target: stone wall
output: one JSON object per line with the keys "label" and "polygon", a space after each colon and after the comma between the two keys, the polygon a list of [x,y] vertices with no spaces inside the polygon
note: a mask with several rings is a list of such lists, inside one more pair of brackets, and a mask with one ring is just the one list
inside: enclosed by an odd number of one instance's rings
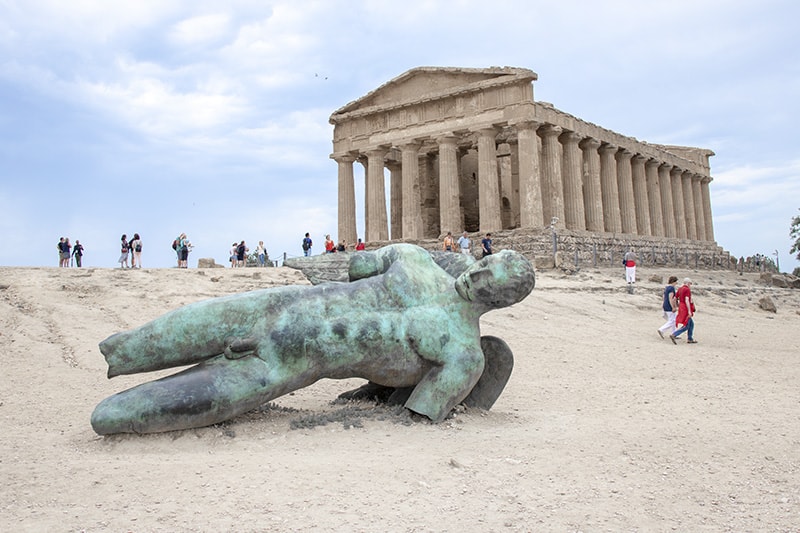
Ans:
{"label": "stone wall", "polygon": [[[624,253],[633,247],[638,256],[639,265],[678,266],[691,269],[721,269],[732,270],[736,268],[737,260],[713,242],[706,242],[626,235],[613,236],[560,229],[555,232],[548,228],[540,229],[517,229],[492,232],[494,250],[510,249],[520,252],[530,259],[538,269],[560,268],[569,270],[587,268],[616,266],[623,268],[621,263]],[[432,251],[442,249],[441,239],[426,239],[417,241],[403,240]],[[481,239],[485,236],[479,233],[468,233],[476,257],[480,256]],[[375,249],[395,241],[367,243],[367,249]],[[461,235],[454,232],[457,239]]]}

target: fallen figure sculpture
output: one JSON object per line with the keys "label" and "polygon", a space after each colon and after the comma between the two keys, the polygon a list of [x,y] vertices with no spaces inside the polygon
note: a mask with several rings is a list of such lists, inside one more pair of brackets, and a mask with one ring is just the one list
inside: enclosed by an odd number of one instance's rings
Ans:
{"label": "fallen figure sculpture", "polygon": [[502,391],[512,370],[513,357],[506,343],[495,337],[480,337],[479,316],[491,310],[510,306],[524,299],[534,287],[535,277],[531,263],[519,253],[506,250],[476,261],[468,256],[440,267],[427,250],[408,244],[393,244],[372,252],[350,253],[348,269],[350,282],[272,288],[196,302],[168,313],[136,329],[116,334],[99,343],[108,364],[108,377],[196,364],[176,374],[142,384],[105,399],[93,410],[91,425],[98,434],[129,433],[150,433],[200,427],[222,422],[324,378],[339,379],[359,377],[369,380],[369,385],[348,394],[357,398],[378,391],[393,393],[409,410],[439,422],[459,403],[488,410]]}

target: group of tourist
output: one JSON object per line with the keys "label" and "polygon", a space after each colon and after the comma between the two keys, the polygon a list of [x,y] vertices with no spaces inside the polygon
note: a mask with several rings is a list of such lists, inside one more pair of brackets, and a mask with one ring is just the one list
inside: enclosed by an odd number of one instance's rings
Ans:
{"label": "group of tourist", "polygon": [[57,245],[59,260],[59,267],[71,267],[71,259],[73,259],[77,267],[81,267],[84,248],[78,239],[73,247],[68,237],[61,237],[59,242]]}
{"label": "group of tourist", "polygon": [[[138,233],[134,233],[132,238],[129,242],[125,233],[121,237],[121,254],[118,261],[121,268],[141,268],[142,241]],[[130,256],[130,264],[128,262]]]}
{"label": "group of tourist", "polygon": [[230,249],[229,260],[231,264],[231,268],[245,267],[247,255],[249,251],[249,247],[246,244],[245,240],[241,240],[240,242],[233,242]]}
{"label": "group of tourist", "polygon": [[[346,240],[341,240],[337,245],[328,233],[327,235],[326,233],[324,243],[324,253],[328,254],[340,252],[347,252],[350,248]],[[303,254],[307,257],[312,255],[313,240],[310,237],[310,233],[305,233],[302,243]],[[356,244],[351,247],[355,251],[364,251],[366,248],[365,244],[361,238],[358,238]]]}
{"label": "group of tourist", "polygon": [[188,255],[192,248],[192,244],[185,233],[182,233],[173,240],[172,247],[177,256],[177,268],[188,268]]}
{"label": "group of tourist", "polygon": [[[250,250],[244,239],[239,242],[234,242],[232,243],[229,255],[229,259],[232,268],[238,268],[245,267],[247,264],[248,255]],[[260,239],[255,251],[255,258],[259,267],[266,267],[267,253],[265,246],[264,241]]]}
{"label": "group of tourist", "polygon": [[[456,242],[453,236],[452,232],[448,231],[442,243],[442,250],[449,252],[456,252],[456,247],[463,255],[472,255],[472,244],[467,232],[465,230]],[[493,253],[493,246],[491,237],[491,233],[486,233],[485,237],[481,240],[481,256],[485,257]]]}
{"label": "group of tourist", "polygon": [[663,292],[662,307],[666,321],[657,331],[660,337],[664,339],[667,332],[672,343],[677,345],[677,340],[684,332],[688,333],[687,343],[696,345],[697,341],[694,337],[694,323],[693,316],[695,312],[695,306],[693,302],[691,290],[692,280],[688,277],[684,278],[682,287],[676,288],[678,280],[677,276],[670,276]]}

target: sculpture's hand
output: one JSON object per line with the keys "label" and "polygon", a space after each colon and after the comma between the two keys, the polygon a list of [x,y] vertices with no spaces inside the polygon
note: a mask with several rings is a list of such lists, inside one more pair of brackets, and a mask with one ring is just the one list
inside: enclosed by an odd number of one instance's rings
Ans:
{"label": "sculpture's hand", "polygon": [[385,267],[383,262],[375,252],[361,252],[351,256],[348,268],[349,281],[354,281],[378,275],[382,273]]}

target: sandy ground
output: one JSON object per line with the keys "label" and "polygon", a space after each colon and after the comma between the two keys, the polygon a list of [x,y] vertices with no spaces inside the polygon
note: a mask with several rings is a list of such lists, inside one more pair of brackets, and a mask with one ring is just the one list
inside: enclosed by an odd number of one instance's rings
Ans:
{"label": "sandy ground", "polygon": [[[365,404],[330,404],[337,394],[361,384],[361,380],[323,381],[228,423],[201,429],[152,435],[96,436],[89,425],[89,414],[101,399],[155,376],[125,376],[108,380],[98,341],[192,301],[280,284],[306,282],[292,269],[159,270],[0,268],[0,475],[0,528],[4,531],[772,531],[799,531],[800,523],[800,291],[764,288],[752,274],[712,271],[675,271],[694,278],[698,345],[674,344],[659,338],[661,284],[647,279],[674,272],[640,268],[636,295],[626,295],[621,270],[586,270],[570,276],[557,271],[539,271],[535,291],[522,304],[484,316],[482,332],[503,337],[515,352],[516,366],[507,388],[491,412],[461,410],[443,423],[414,422],[402,413]],[[778,305],[777,315],[760,310],[757,301],[768,293]]]}

